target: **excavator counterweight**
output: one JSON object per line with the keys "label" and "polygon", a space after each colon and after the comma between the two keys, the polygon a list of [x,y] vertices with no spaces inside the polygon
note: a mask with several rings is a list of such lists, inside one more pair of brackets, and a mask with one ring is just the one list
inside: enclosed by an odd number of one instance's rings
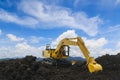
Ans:
{"label": "excavator counterweight", "polygon": [[[78,46],[83,54],[85,56],[89,72],[93,73],[94,72],[102,71],[102,66],[96,62],[94,58],[89,56],[90,53],[84,43],[82,39],[83,38],[77,37],[75,38],[65,38],[60,41],[56,48],[57,49],[50,49],[52,48],[48,45],[46,46],[46,50],[43,51],[43,56],[47,58],[51,58],[56,61],[53,62],[60,61],[62,60],[60,59],[66,59],[70,57],[69,54],[70,47],[68,46]],[[76,63],[74,62],[72,62],[72,65]]]}

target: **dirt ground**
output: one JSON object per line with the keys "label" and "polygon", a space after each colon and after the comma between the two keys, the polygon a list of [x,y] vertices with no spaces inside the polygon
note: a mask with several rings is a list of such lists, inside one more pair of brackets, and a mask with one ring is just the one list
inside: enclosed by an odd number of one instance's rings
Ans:
{"label": "dirt ground", "polygon": [[78,61],[76,65],[72,66],[52,66],[40,63],[42,62],[40,61],[36,61],[36,57],[30,56],[26,56],[25,58],[19,59],[14,59],[2,61],[0,61],[0,80],[120,80],[120,53],[116,55],[105,55],[98,58],[95,60],[103,66],[103,70],[102,72],[94,73],[93,74],[89,73],[86,66],[84,65],[80,66],[81,61]]}

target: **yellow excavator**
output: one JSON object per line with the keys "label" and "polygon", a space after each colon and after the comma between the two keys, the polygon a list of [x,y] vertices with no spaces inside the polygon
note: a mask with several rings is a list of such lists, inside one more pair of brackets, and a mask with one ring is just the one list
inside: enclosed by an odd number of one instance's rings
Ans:
{"label": "yellow excavator", "polygon": [[46,57],[45,61],[49,63],[52,62],[50,58],[53,58],[51,59],[55,61],[53,62],[61,60],[62,59],[66,59],[70,57],[69,55],[69,51],[70,47],[68,46],[78,46],[83,54],[86,60],[89,72],[91,73],[95,72],[102,71],[102,66],[96,62],[94,58],[89,56],[90,53],[86,47],[82,39],[83,38],[77,37],[75,38],[66,38],[62,39],[58,45],[57,45],[56,49],[50,49],[52,48],[48,45],[46,46],[46,50],[43,51],[43,57]]}

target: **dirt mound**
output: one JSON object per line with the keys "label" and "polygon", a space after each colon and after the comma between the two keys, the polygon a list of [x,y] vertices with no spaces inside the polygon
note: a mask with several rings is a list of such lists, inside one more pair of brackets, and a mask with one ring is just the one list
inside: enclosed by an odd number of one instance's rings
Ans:
{"label": "dirt mound", "polygon": [[92,74],[88,72],[87,67],[85,65],[81,65],[80,61],[78,61],[76,65],[72,66],[62,67],[56,66],[52,66],[44,64],[43,65],[40,61],[36,61],[36,57],[30,56],[26,56],[25,58],[21,59],[17,59],[2,61],[0,63],[0,80],[119,80],[120,78],[120,54],[116,55],[105,55],[96,59],[96,61],[102,65],[103,67],[103,71],[101,72]]}

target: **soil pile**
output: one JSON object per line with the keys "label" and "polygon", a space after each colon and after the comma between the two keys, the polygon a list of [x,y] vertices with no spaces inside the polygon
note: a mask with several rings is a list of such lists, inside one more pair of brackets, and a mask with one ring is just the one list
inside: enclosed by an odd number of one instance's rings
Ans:
{"label": "soil pile", "polygon": [[[116,55],[105,55],[96,59],[96,61],[102,65],[103,66],[103,70],[102,72],[94,73],[92,74],[88,72],[86,65],[81,65],[81,61],[79,61],[73,66],[52,66],[40,63],[42,62],[40,61],[36,61],[36,57],[30,56],[26,56],[25,58],[21,59],[16,59],[10,60],[0,61],[0,80],[120,80],[120,53]],[[85,63],[83,62],[82,62],[83,64]]]}

